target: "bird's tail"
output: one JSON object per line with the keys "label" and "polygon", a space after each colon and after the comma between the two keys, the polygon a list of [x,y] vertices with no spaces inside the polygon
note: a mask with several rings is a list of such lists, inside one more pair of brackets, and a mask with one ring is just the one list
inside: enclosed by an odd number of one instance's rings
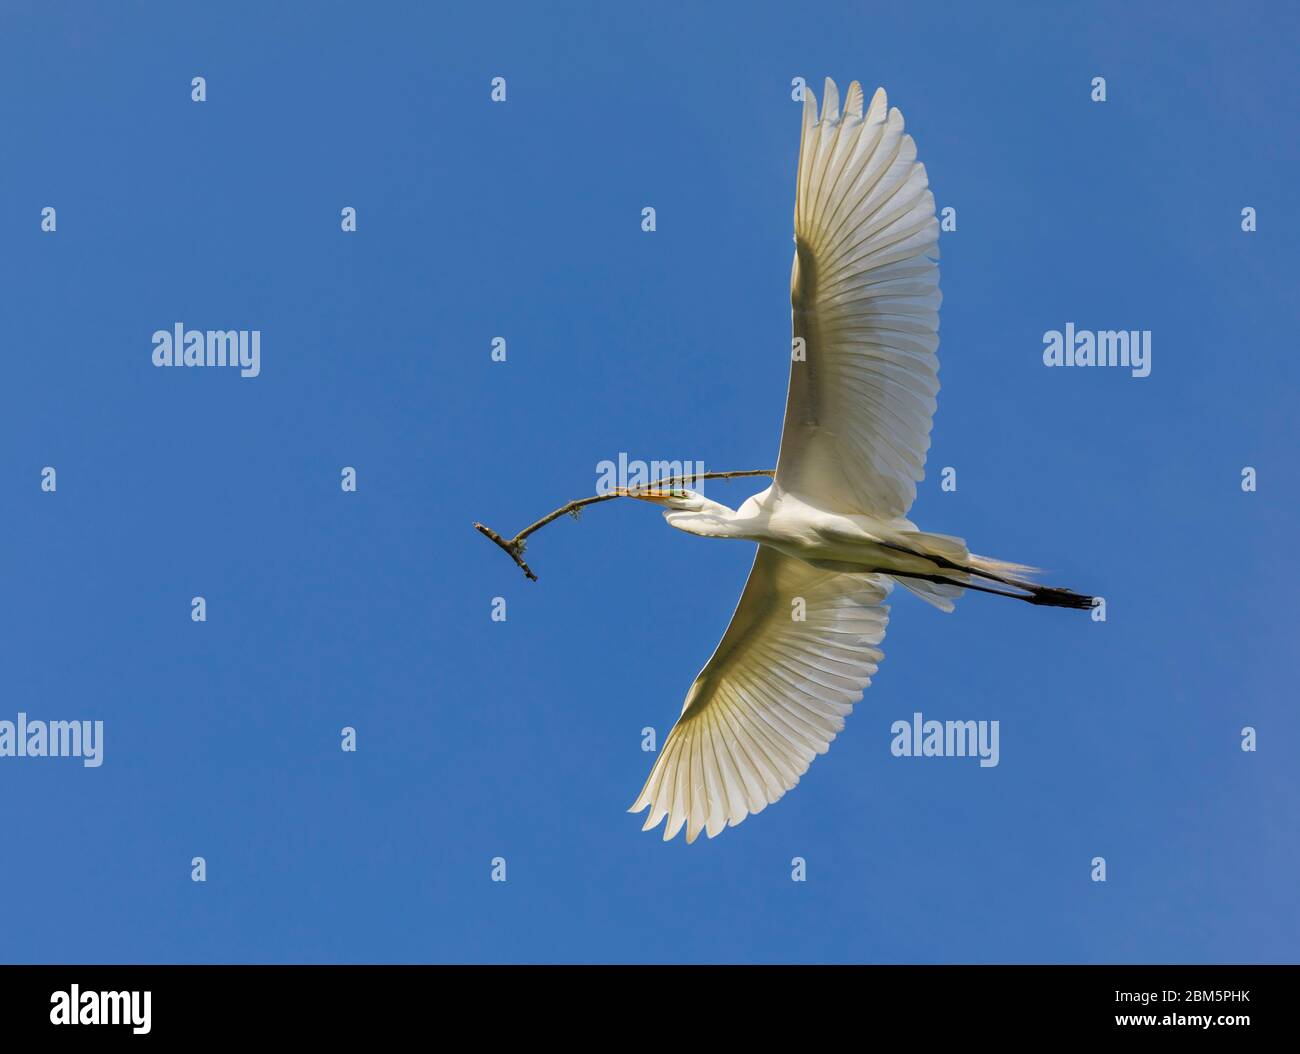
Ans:
{"label": "bird's tail", "polygon": [[974,572],[994,579],[1016,584],[1030,584],[1025,581],[1043,572],[1039,568],[971,553],[967,557],[965,563]]}

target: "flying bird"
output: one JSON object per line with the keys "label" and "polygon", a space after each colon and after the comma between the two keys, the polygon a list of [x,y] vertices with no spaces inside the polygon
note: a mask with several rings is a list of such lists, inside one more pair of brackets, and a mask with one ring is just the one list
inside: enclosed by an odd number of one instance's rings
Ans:
{"label": "flying bird", "polygon": [[860,84],[851,83],[841,109],[836,85],[827,79],[820,114],[812,91],[805,92],[794,216],[795,253],[791,281],[793,332],[790,379],[779,457],[772,485],[734,510],[689,489],[655,487],[627,490],[626,495],[660,505],[670,526],[695,535],[757,542],[756,557],[732,620],[716,650],[689,689],[682,711],[630,812],[649,810],[644,830],[665,822],[665,841],[685,827],[688,843],[704,831],[712,837],[772,804],[794,787],[815,756],[825,752],[878,668],[889,611],[884,602],[896,582],[946,612],[966,588],[1009,596],[1037,605],[1089,609],[1093,598],[1029,581],[1034,568],[972,554],[961,538],[921,531],[906,517],[922,477],[938,390],[939,228],[926,172],[898,109],[889,107],[882,88],[865,108]]}

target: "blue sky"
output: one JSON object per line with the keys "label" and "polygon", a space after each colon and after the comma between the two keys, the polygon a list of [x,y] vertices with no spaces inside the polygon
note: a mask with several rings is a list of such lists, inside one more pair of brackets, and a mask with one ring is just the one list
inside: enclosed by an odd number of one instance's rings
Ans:
{"label": "blue sky", "polygon": [[[998,5],[263,5],[6,3],[0,13],[0,276],[7,343],[0,429],[5,718],[104,720],[104,762],[0,757],[1,960],[37,962],[780,961],[961,962],[1294,961],[1300,948],[1296,672],[1296,355],[1297,16],[1287,5],[1093,4],[1063,12]],[[929,466],[912,518],[929,530],[964,535],[975,550],[1051,568],[1048,581],[1107,597],[1107,620],[972,596],[946,616],[898,590],[880,673],[838,740],[783,801],[713,841],[663,843],[626,812],[650,766],[640,729],[666,731],[725,626],[751,561],[751,547],[679,535],[642,504],[614,502],[533,540],[534,585],[469,527],[478,518],[506,532],[593,488],[603,458],[698,459],[717,471],[773,464],[786,385],[792,205],[799,122],[791,78],[885,85],[916,139],[939,205],[957,209],[958,230],[942,234],[941,390]],[[175,325],[261,330],[261,375],[151,367],[151,333]],[[891,757],[889,725],[914,714],[1001,721],[1001,763]],[[1044,368],[1042,336],[1065,325],[1152,331],[1153,373]],[[708,488],[731,505],[759,488],[743,481]],[[507,78],[507,102],[489,101],[491,77]],[[341,492],[341,467],[357,468],[357,493]],[[958,490],[940,492],[941,467],[957,468]],[[1089,100],[1092,77],[1107,77],[1107,102]],[[207,78],[207,102],[190,101],[191,77]],[[357,728],[357,752],[340,751],[341,727]],[[508,361],[490,362],[492,337],[507,338]],[[1258,492],[1242,493],[1242,467],[1258,469]],[[194,595],[207,598],[208,621],[190,621]],[[57,492],[41,492],[42,467],[57,468]],[[1106,857],[1107,882],[1090,881],[1092,857]],[[357,209],[357,232],[340,231],[342,207]]]}

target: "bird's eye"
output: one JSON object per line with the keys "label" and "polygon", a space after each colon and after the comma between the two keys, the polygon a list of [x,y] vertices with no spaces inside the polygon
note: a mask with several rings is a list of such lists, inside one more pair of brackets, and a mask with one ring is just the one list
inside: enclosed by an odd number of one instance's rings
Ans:
{"label": "bird's eye", "polygon": [[670,497],[678,499],[684,499],[688,497],[687,491],[682,490],[670,490],[669,493]]}

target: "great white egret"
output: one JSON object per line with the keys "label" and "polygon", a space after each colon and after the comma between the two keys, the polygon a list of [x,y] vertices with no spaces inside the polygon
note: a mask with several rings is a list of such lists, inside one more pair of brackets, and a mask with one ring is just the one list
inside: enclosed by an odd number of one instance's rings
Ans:
{"label": "great white egret", "polygon": [[899,112],[878,89],[867,108],[858,82],[850,86],[841,111],[836,84],[827,79],[820,116],[813,92],[805,92],[794,220],[795,252],[791,282],[793,326],[792,363],[779,459],[772,485],[734,510],[687,489],[647,488],[625,493],[662,506],[669,525],[694,535],[758,542],[756,558],[728,630],[687,693],[683,709],[630,812],[649,809],[646,831],[666,819],[665,841],[685,827],[689,843],[703,830],[712,837],[782,797],[832,741],[877,669],[889,611],[882,603],[896,582],[946,612],[965,588],[997,593],[1035,604],[1087,609],[1093,598],[1027,581],[1032,568],[971,554],[960,538],[920,531],[906,517],[923,471],[938,386],[938,223],[926,173]]}

